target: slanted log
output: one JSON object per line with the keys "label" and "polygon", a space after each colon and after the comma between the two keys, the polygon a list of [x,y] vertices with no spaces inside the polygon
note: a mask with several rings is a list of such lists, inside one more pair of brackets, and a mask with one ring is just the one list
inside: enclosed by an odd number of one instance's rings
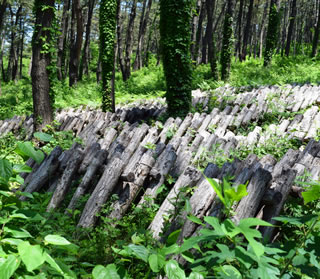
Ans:
{"label": "slanted log", "polygon": [[183,174],[179,178],[170,192],[165,200],[160,207],[157,213],[149,227],[153,234],[154,238],[158,239],[161,232],[163,228],[164,222],[164,216],[169,216],[170,212],[176,208],[174,204],[179,198],[179,193],[182,187],[194,187],[201,177],[201,173],[193,167],[187,167]]}
{"label": "slanted log", "polygon": [[[59,162],[58,158],[62,152],[62,150],[60,146],[56,146],[53,150],[49,156],[44,160],[38,169],[34,172],[30,178],[30,182],[26,185],[24,192],[32,193],[38,191],[43,187],[54,177],[55,173],[59,166]],[[26,200],[25,196],[20,198],[22,200]]]}
{"label": "slanted log", "polygon": [[248,195],[243,198],[238,205],[236,209],[236,214],[233,219],[238,223],[242,219],[252,217],[256,214],[263,196],[267,189],[272,178],[271,173],[261,168],[259,168],[254,174],[250,181],[250,182],[247,188]]}
{"label": "slanted log", "polygon": [[84,157],[81,164],[79,169],[79,173],[81,174],[85,173],[85,172],[90,164],[92,163],[92,161],[96,156],[101,149],[101,147],[99,143],[93,143],[93,144],[86,147],[84,151]]}
{"label": "slanted log", "polygon": [[158,159],[154,167],[151,169],[150,174],[150,180],[148,184],[148,188],[146,190],[139,203],[140,205],[146,202],[146,200],[156,198],[158,190],[165,181],[166,177],[173,166],[176,160],[177,156],[174,147],[170,145],[167,145],[166,149],[162,152]]}
{"label": "slanted log", "polygon": [[120,195],[118,200],[112,204],[111,208],[114,208],[109,216],[111,218],[119,219],[122,218],[129,208],[131,204],[136,197],[138,193],[142,187],[150,172],[150,171],[155,163],[155,157],[161,153],[165,146],[164,144],[160,143],[155,150],[148,150],[142,157],[135,170],[134,179],[133,183],[124,183],[121,187]]}
{"label": "slanted log", "polygon": [[68,192],[70,188],[72,180],[74,179],[74,177],[78,170],[84,154],[82,150],[78,148],[74,150],[74,152],[72,156],[68,162],[65,170],[62,175],[62,176],[59,181],[55,191],[47,207],[47,212],[51,211],[59,207],[65,196]]}
{"label": "slanted log", "polygon": [[[296,176],[296,171],[290,168],[286,168],[282,170],[281,174],[277,180],[272,183],[271,188],[275,191],[280,193],[282,197],[280,202],[276,203],[277,204],[266,205],[263,210],[263,219],[268,222],[272,224],[277,224],[272,218],[278,216],[283,207],[292,188],[292,185]],[[274,227],[262,227],[261,230],[264,238],[270,240],[274,231]]]}
{"label": "slanted log", "polygon": [[105,150],[98,150],[88,167],[87,166],[86,172],[81,182],[73,196],[67,208],[66,213],[69,210],[73,211],[76,207],[79,200],[87,191],[89,187],[93,187],[92,186],[91,184],[100,166],[104,164],[109,153]]}

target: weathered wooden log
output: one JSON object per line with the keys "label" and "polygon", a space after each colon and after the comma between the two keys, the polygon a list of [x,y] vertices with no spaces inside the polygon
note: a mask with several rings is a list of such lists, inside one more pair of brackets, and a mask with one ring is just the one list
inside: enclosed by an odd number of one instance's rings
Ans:
{"label": "weathered wooden log", "polygon": [[273,173],[272,172],[273,179],[275,179],[280,175],[281,175],[283,169],[287,168],[289,165],[289,167],[293,167],[293,166],[298,159],[300,152],[297,150],[295,150],[289,149],[287,152],[279,162],[275,165]]}
{"label": "weathered wooden log", "polygon": [[158,239],[161,232],[163,228],[165,216],[169,217],[172,213],[171,211],[175,209],[175,205],[174,203],[178,201],[181,188],[186,187],[193,187],[198,182],[201,177],[201,173],[197,170],[191,167],[187,167],[183,174],[179,178],[165,200],[160,207],[157,213],[149,227],[153,234],[154,238]]}
{"label": "weathered wooden log", "polygon": [[60,155],[58,159],[59,159],[59,167],[58,171],[59,173],[63,173],[68,163],[68,162],[72,156],[73,153],[75,149],[82,148],[82,147],[79,143],[75,142],[71,147],[70,149],[65,151]]}
{"label": "weathered wooden log", "polygon": [[[296,176],[296,171],[290,168],[287,168],[282,170],[282,172],[280,176],[277,180],[272,183],[271,188],[275,191],[280,193],[282,198],[281,198],[280,202],[273,204],[269,205],[267,203],[263,210],[263,219],[273,224],[277,223],[272,218],[279,215],[288,196],[292,188],[292,185]],[[274,229],[274,227],[262,227],[261,230],[265,239],[271,239]]]}
{"label": "weathered wooden log", "polygon": [[144,203],[148,200],[156,198],[158,190],[165,181],[166,177],[173,166],[176,160],[177,156],[174,147],[170,145],[167,145],[166,149],[162,152],[157,161],[154,167],[151,169],[150,174],[151,175],[149,183],[147,188],[139,203],[140,205]]}
{"label": "weathered wooden log", "polygon": [[90,227],[94,225],[98,218],[96,215],[101,209],[103,205],[111,195],[119,179],[124,167],[124,162],[120,159],[115,157],[112,161],[109,161],[101,178],[90,197],[85,206],[78,224],[79,227]]}
{"label": "weathered wooden log", "polygon": [[84,157],[79,168],[79,173],[82,174],[86,171],[88,167],[92,162],[93,158],[95,158],[100,150],[101,150],[101,147],[99,143],[94,143],[94,144],[87,146],[84,151]]}
{"label": "weathered wooden log", "polygon": [[87,192],[88,188],[93,186],[91,184],[100,166],[104,164],[107,158],[108,154],[109,153],[105,150],[98,150],[87,169],[85,174],[81,182],[73,196],[67,208],[66,213],[67,213],[70,209],[71,211],[75,209],[80,198]]}
{"label": "weathered wooden log", "polygon": [[238,222],[242,219],[252,217],[256,214],[259,206],[264,194],[266,191],[272,178],[271,173],[261,168],[259,168],[254,174],[249,183],[247,189],[248,195],[243,198],[239,203],[236,209],[236,214],[233,221]]}
{"label": "weathered wooden log", "polygon": [[[42,163],[38,169],[34,172],[30,178],[30,182],[26,186],[22,186],[21,190],[24,189],[24,191],[30,193],[38,191],[46,184],[48,183],[48,181],[54,177],[55,173],[59,166],[59,162],[58,158],[62,152],[61,146],[57,146],[51,153]],[[21,196],[20,200],[25,200],[26,198]]]}
{"label": "weathered wooden log", "polygon": [[127,211],[143,185],[156,161],[155,158],[161,153],[165,146],[163,143],[160,143],[155,150],[148,150],[142,157],[135,171],[134,178],[135,176],[133,183],[124,183],[120,186],[122,190],[121,189],[120,195],[118,200],[112,204],[111,208],[113,208],[113,210],[109,216],[111,218],[119,219],[123,217],[123,216]]}
{"label": "weathered wooden log", "polygon": [[68,163],[65,170],[62,175],[62,176],[59,181],[55,191],[47,207],[47,212],[51,211],[57,208],[63,200],[63,199],[68,192],[70,188],[72,180],[74,179],[74,177],[78,170],[81,162],[83,158],[83,152],[81,149],[77,148],[78,149],[75,149],[73,154]]}

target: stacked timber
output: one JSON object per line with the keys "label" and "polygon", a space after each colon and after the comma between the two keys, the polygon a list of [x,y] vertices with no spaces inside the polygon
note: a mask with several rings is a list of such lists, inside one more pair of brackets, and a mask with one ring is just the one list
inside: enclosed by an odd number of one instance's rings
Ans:
{"label": "stacked timber", "polygon": [[[210,113],[190,113],[183,120],[179,118],[169,118],[165,123],[155,122],[151,125],[139,122],[134,108],[120,109],[115,114],[89,109],[75,109],[63,110],[57,113],[56,119],[60,124],[60,130],[70,130],[84,141],[84,147],[76,143],[68,150],[64,151],[57,146],[40,166],[31,160],[27,162],[33,169],[32,173],[23,175],[25,180],[20,190],[31,193],[45,191],[53,193],[47,209],[49,211],[65,206],[65,213],[69,214],[76,209],[81,211],[78,227],[93,227],[97,221],[97,215],[115,193],[118,197],[111,207],[110,218],[121,219],[127,212],[131,205],[143,206],[157,198],[160,188],[165,182],[169,174],[177,179],[167,194],[149,228],[157,239],[169,232],[181,228],[180,241],[198,232],[197,225],[187,219],[187,214],[175,206],[187,188],[192,189],[190,199],[191,213],[200,219],[206,216],[221,216],[221,205],[212,188],[198,168],[199,160],[206,164],[204,174],[220,181],[226,176],[233,177],[233,186],[248,183],[248,195],[236,205],[234,219],[237,223],[243,218],[258,216],[272,223],[272,218],[279,214],[289,194],[294,188],[294,179],[307,171],[313,179],[318,179],[320,170],[320,144],[313,139],[318,133],[320,117],[317,104],[320,100],[320,88],[307,85],[281,88],[264,87],[248,92],[237,94],[228,87],[220,89],[221,102],[228,100],[223,107],[213,109]],[[307,146],[302,150],[290,150],[278,161],[269,154],[260,159],[251,153],[245,160],[229,160],[220,167],[212,162],[205,162],[206,152],[212,151],[212,147],[219,147],[219,152],[226,158],[243,145],[247,147],[263,145],[274,136],[279,137],[284,135],[308,142]],[[0,135],[19,130],[19,126],[32,127],[32,118],[26,119],[16,118],[0,122]],[[296,114],[291,120],[284,117],[277,123],[272,123],[267,130],[259,126],[259,122],[265,114],[275,112],[291,112]],[[194,93],[194,104],[200,104],[204,108],[208,107],[209,97],[198,91]],[[244,127],[253,123],[256,127],[246,136],[241,135],[239,127]],[[262,230],[265,237],[270,238],[273,233],[273,227]],[[80,200],[85,194],[90,196],[84,207],[80,207]],[[277,107],[270,105],[274,97],[278,98]],[[158,117],[154,110],[151,117]],[[71,197],[70,201],[66,201],[66,197]],[[160,105],[153,103],[154,108]]]}

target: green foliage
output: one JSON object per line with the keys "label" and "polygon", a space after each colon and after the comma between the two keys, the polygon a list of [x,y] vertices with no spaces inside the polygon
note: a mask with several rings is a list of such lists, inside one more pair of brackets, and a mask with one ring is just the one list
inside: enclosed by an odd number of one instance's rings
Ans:
{"label": "green foliage", "polygon": [[271,2],[271,3],[269,15],[269,20],[267,34],[266,41],[266,45],[264,55],[264,66],[268,66],[270,64],[272,57],[273,53],[275,50],[278,40],[279,34],[279,30],[281,18],[281,14],[277,6],[277,1],[273,0]]}
{"label": "green foliage", "polygon": [[113,75],[114,67],[114,50],[115,34],[116,24],[117,4],[117,0],[101,0],[100,3],[99,24],[100,36],[100,56],[102,68],[102,111],[113,111],[112,99],[112,95],[111,80]]}
{"label": "green foliage", "polygon": [[232,26],[233,22],[233,5],[232,0],[228,0],[227,3],[228,8],[227,9],[225,16],[223,28],[223,35],[222,48],[220,60],[221,68],[221,79],[225,81],[229,78],[231,62],[231,58],[233,46],[232,34],[233,30]]}
{"label": "green foliage", "polygon": [[160,2],[160,33],[161,37],[160,41],[164,73],[167,87],[166,98],[168,106],[168,114],[174,116],[184,116],[189,112],[191,104],[191,93],[192,71],[190,51],[191,37],[189,24],[191,20],[191,8],[194,0],[180,0],[176,1],[164,0]]}

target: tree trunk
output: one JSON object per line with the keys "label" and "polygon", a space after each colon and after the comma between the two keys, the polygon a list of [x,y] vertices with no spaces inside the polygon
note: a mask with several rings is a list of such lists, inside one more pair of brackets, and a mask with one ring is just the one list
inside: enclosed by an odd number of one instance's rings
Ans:
{"label": "tree trunk", "polygon": [[67,34],[69,18],[69,12],[71,0],[66,0],[64,1],[63,12],[61,22],[61,28],[60,30],[61,34],[59,37],[58,42],[57,63],[57,74],[58,80],[62,80],[66,78],[65,68],[66,48]]}
{"label": "tree trunk", "polygon": [[[73,0],[72,5],[72,24],[75,25],[76,23],[76,36],[74,33],[71,39],[70,55],[69,68],[69,86],[72,87],[73,85],[77,84],[78,80],[78,72],[80,60],[81,51],[83,38],[83,33],[84,29],[83,26],[82,9],[80,4],[80,0]],[[73,29],[75,28],[73,25]]]}
{"label": "tree trunk", "polygon": [[216,2],[216,0],[207,0],[206,3],[207,14],[208,20],[207,25],[207,29],[208,49],[208,58],[211,68],[212,75],[215,80],[219,79],[218,78],[217,68],[216,57],[216,53],[214,41],[213,30],[213,20],[214,10]]}
{"label": "tree trunk", "polygon": [[278,4],[278,0],[271,0],[270,4],[269,17],[269,21],[267,34],[266,41],[266,45],[264,57],[264,66],[268,66],[271,62],[272,57],[278,40],[279,34],[279,26],[280,20]]}
{"label": "tree trunk", "polygon": [[[237,23],[238,33],[238,39],[236,49],[236,54],[239,58],[240,61],[242,61],[241,56],[241,49],[242,31],[242,26],[243,12],[244,0],[240,0],[239,11]],[[250,3],[251,5],[251,2]],[[249,16],[249,13],[248,14]]]}
{"label": "tree trunk", "polygon": [[290,51],[291,41],[293,33],[294,25],[297,12],[296,5],[296,0],[293,0],[292,3],[290,18],[289,28],[288,31],[286,47],[285,52],[286,56],[289,56]]}
{"label": "tree trunk", "polygon": [[123,77],[123,81],[127,81],[130,78],[131,74],[131,62],[132,46],[134,25],[136,14],[136,12],[137,0],[133,0],[131,8],[126,36],[126,46],[124,62],[124,68]]}
{"label": "tree trunk", "polygon": [[[198,23],[196,35],[196,39],[194,52],[192,53],[193,57],[192,60],[195,61],[196,64],[198,64],[199,51],[200,47],[201,40],[203,31],[203,23],[206,13],[206,6],[204,0],[201,6]],[[206,50],[206,45],[205,48]]]}
{"label": "tree trunk", "polygon": [[[142,59],[142,51],[144,42],[144,38],[146,33],[147,25],[149,18],[151,8],[152,4],[152,0],[149,0],[146,12],[144,14],[144,8],[141,17],[139,32],[138,41],[138,46],[137,48],[135,61],[133,67],[134,70],[137,70],[141,68],[143,64]],[[146,0],[144,2],[144,7],[145,9]]]}
{"label": "tree trunk", "polygon": [[265,30],[265,24],[267,15],[268,5],[268,1],[266,1],[264,6],[264,10],[262,18],[260,31],[259,35],[260,43],[259,54],[259,58],[262,58],[263,48],[264,43],[263,45]]}
{"label": "tree trunk", "polygon": [[196,4],[194,9],[193,10],[193,15],[191,25],[191,46],[190,53],[191,51],[191,56],[194,57],[194,56],[196,48],[197,27],[199,27],[200,21],[200,16],[202,8],[204,4],[201,0],[198,0],[194,2]]}
{"label": "tree trunk", "polygon": [[25,32],[25,28],[24,23],[21,17],[20,22],[21,39],[20,42],[20,65],[19,74],[19,78],[22,79],[23,73],[23,56],[24,44]]}
{"label": "tree trunk", "polygon": [[320,2],[318,5],[318,19],[314,34],[314,36],[312,46],[312,50],[311,57],[315,57],[317,53],[318,42],[319,40],[320,24]]}
{"label": "tree trunk", "polygon": [[233,0],[228,0],[223,29],[223,37],[221,57],[221,79],[224,80],[228,79],[230,72],[231,61],[232,45],[232,36],[233,8]]}
{"label": "tree trunk", "polygon": [[247,45],[251,28],[251,23],[253,11],[254,0],[250,0],[249,8],[247,16],[246,26],[244,32],[243,44],[241,57],[241,61],[245,61],[246,59]]}
{"label": "tree trunk", "polygon": [[89,73],[89,64],[90,44],[90,39],[91,29],[92,19],[95,2],[95,0],[89,0],[88,7],[88,12],[86,28],[86,33],[84,46],[81,61],[79,71],[79,80],[82,80],[83,73],[85,73],[88,77]]}
{"label": "tree trunk", "polygon": [[102,111],[115,111],[115,106],[114,93],[112,90],[112,86],[111,81],[113,76],[114,68],[114,50],[115,34],[117,18],[117,0],[101,0],[100,7],[99,21],[100,37],[100,53],[102,72]]}
{"label": "tree trunk", "polygon": [[18,67],[18,43],[17,34],[18,26],[22,12],[22,6],[19,6],[19,7],[15,15],[11,7],[10,6],[11,22],[11,42],[9,58],[7,71],[6,80],[8,81],[17,79],[16,78]]}
{"label": "tree trunk", "polygon": [[[52,28],[52,24],[54,17],[54,8],[55,0],[35,0],[34,6],[35,16],[35,23],[34,32],[32,40],[32,60],[33,60],[31,73],[32,81],[33,105],[35,130],[37,130],[53,121],[53,113],[50,98],[50,85],[48,68],[50,64],[51,57],[50,52],[43,51],[45,44],[52,44],[50,28]],[[44,40],[40,38],[46,38]],[[43,8],[48,7],[50,8]]]}

